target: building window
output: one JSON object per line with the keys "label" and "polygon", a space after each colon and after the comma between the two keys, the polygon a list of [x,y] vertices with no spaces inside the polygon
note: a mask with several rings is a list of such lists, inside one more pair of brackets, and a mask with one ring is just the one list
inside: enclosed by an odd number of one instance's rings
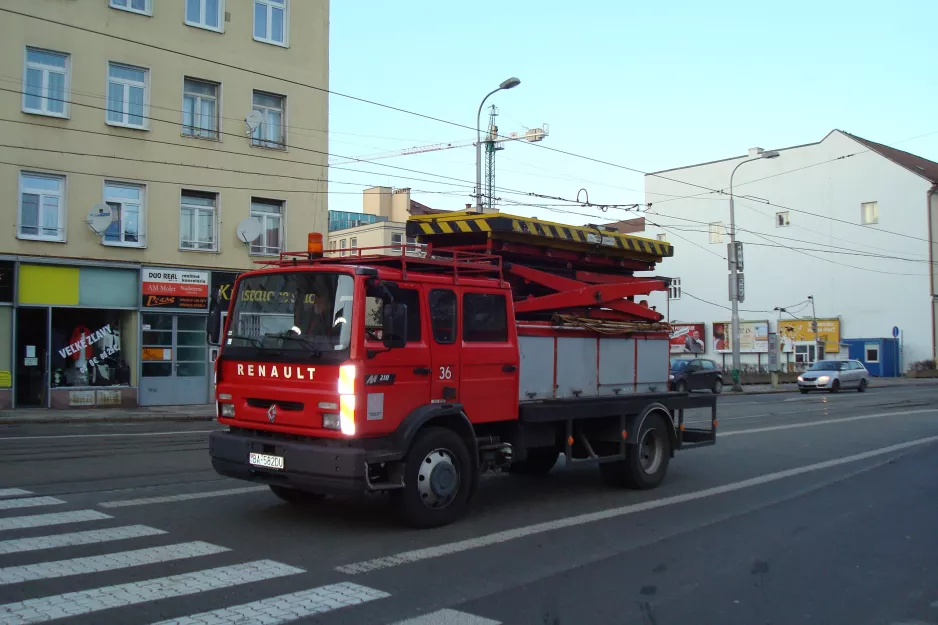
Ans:
{"label": "building window", "polygon": [[681,282],[681,278],[671,278],[669,286],[669,300],[680,300],[682,295]]}
{"label": "building window", "polygon": [[875,343],[866,343],[865,346],[865,362],[875,364],[880,362],[879,354],[879,345]]}
{"label": "building window", "polygon": [[223,0],[186,0],[186,6],[185,23],[188,25],[218,31],[222,31]]}
{"label": "building window", "polygon": [[709,242],[712,244],[718,244],[723,242],[723,236],[725,229],[722,222],[713,222],[709,224]]}
{"label": "building window", "polygon": [[504,342],[508,340],[507,312],[506,301],[504,295],[475,293],[466,293],[463,297],[463,340],[467,342]]}
{"label": "building window", "polygon": [[402,249],[403,237],[402,233],[391,233],[391,251],[396,254],[400,254]]}
{"label": "building window", "polygon": [[256,146],[281,149],[285,147],[284,131],[285,96],[253,91],[253,110],[258,111],[262,116],[262,120],[252,135],[252,144]]}
{"label": "building window", "polygon": [[70,55],[61,53],[31,48],[26,48],[22,108],[24,112],[61,117],[68,117],[68,99],[67,94],[69,79]]}
{"label": "building window", "polygon": [[146,15],[152,15],[152,0],[110,0],[110,6],[114,8],[139,13]]}
{"label": "building window", "polygon": [[183,134],[190,136],[213,139],[218,139],[218,98],[219,84],[187,78],[184,81],[183,124]]}
{"label": "building window", "polygon": [[861,203],[861,224],[865,225],[878,224],[878,202],[873,202]]}
{"label": "building window", "polygon": [[107,123],[117,125],[145,129],[146,125],[145,121],[148,96],[147,82],[149,73],[147,69],[115,63],[108,63],[108,94]]}
{"label": "building window", "polygon": [[786,227],[790,225],[789,213],[790,212],[786,211],[776,213],[776,227]]}
{"label": "building window", "polygon": [[216,225],[217,211],[217,194],[197,191],[183,191],[181,201],[180,224],[180,248],[184,250],[217,251]]}
{"label": "building window", "polygon": [[254,0],[254,40],[280,45],[286,45],[286,35],[288,27],[287,4],[288,0]]}
{"label": "building window", "polygon": [[346,239],[341,239],[339,243],[340,252],[340,256],[346,256],[346,243],[347,243]]}
{"label": "building window", "polygon": [[333,239],[330,243],[330,249],[332,250],[336,250],[337,248],[337,242],[334,240]]}
{"label": "building window", "polygon": [[251,245],[251,254],[266,255],[279,255],[282,250],[282,238],[283,202],[279,201],[256,198],[252,198],[251,209],[251,217],[257,220],[261,226],[261,234]]}
{"label": "building window", "polygon": [[357,249],[357,245],[358,245],[357,241],[357,237],[351,237],[349,240],[349,245],[350,249]]}
{"label": "building window", "polygon": [[65,241],[65,177],[28,172],[21,172],[20,177],[20,197],[18,221],[18,238],[52,241]]}
{"label": "building window", "polygon": [[666,242],[667,240],[667,236],[665,233],[661,233],[656,235],[658,236],[656,237],[658,241]]}
{"label": "building window", "polygon": [[134,311],[112,310],[103,310],[95,308],[53,308],[51,312],[52,337],[50,358],[52,387],[110,387],[129,386],[131,377],[130,359],[131,355],[122,350],[122,337],[131,337],[136,335],[136,319]]}
{"label": "building window", "polygon": [[145,195],[145,188],[141,185],[105,181],[104,196],[104,201],[112,210],[112,222],[103,235],[104,244],[136,246],[142,247],[146,244],[142,225],[145,225],[144,203]]}

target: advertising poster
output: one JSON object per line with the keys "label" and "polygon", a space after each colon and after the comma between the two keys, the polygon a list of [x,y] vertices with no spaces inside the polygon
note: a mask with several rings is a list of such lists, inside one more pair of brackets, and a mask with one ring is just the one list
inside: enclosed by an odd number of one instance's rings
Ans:
{"label": "advertising poster", "polygon": [[[740,320],[740,353],[768,353],[768,321],[744,321]],[[731,322],[714,322],[712,329],[712,345],[714,352],[725,353],[733,351]]]}
{"label": "advertising poster", "polygon": [[[793,352],[795,343],[815,342],[815,337],[811,320],[799,319],[783,320],[778,323],[778,333],[780,338],[781,350],[788,353]],[[817,339],[830,346],[834,353],[838,352],[841,335],[840,319],[817,319],[818,328]]]}
{"label": "advertising poster", "polygon": [[143,268],[142,273],[142,284],[143,306],[147,308],[173,308],[208,309],[209,281],[209,272],[180,269],[158,268]]}
{"label": "advertising poster", "polygon": [[703,354],[706,350],[706,340],[705,327],[704,323],[675,323],[671,325],[670,344],[670,354]]}

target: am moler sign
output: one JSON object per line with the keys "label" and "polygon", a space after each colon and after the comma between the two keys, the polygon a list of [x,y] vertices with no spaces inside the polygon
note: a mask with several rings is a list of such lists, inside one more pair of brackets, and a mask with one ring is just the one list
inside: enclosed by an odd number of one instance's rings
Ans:
{"label": "am moler sign", "polygon": [[143,268],[142,273],[142,300],[144,308],[169,308],[208,309],[208,303],[210,272],[175,268]]}

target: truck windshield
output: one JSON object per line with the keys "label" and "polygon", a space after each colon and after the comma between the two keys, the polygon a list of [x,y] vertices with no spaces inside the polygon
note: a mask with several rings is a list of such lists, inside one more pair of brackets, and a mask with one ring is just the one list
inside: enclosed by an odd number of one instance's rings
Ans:
{"label": "truck windshield", "polygon": [[316,360],[329,361],[346,359],[350,341],[354,282],[352,276],[331,272],[282,272],[244,277],[238,284],[224,347],[225,356],[236,359],[291,362]]}

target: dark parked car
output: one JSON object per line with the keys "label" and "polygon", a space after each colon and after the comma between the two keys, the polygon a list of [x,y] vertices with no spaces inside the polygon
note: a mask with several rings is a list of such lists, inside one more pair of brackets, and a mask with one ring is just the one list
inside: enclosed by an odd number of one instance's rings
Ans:
{"label": "dark parked car", "polygon": [[671,361],[670,374],[670,390],[681,392],[695,390],[710,390],[714,393],[718,394],[722,392],[723,386],[722,371],[715,361],[705,359],[676,359]]}

